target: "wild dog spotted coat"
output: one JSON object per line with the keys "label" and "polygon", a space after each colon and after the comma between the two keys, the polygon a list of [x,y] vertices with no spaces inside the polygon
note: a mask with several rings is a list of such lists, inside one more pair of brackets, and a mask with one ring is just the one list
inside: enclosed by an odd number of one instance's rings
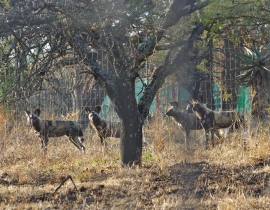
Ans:
{"label": "wild dog spotted coat", "polygon": [[120,124],[116,122],[112,123],[110,123],[101,118],[99,114],[101,111],[101,106],[97,105],[93,111],[91,111],[91,109],[87,107],[85,107],[85,110],[88,115],[91,126],[95,129],[100,139],[101,144],[103,145],[104,143],[104,139],[108,137],[111,137],[120,138]]}
{"label": "wild dog spotted coat", "polygon": [[[166,115],[172,118],[179,126],[185,133],[185,145],[187,149],[189,146],[190,137],[189,136],[191,130],[198,130],[203,129],[203,128],[200,121],[196,116],[194,113],[184,112],[179,109],[179,105],[177,101],[172,101],[174,102],[170,102],[171,107],[170,107],[166,113]],[[216,134],[219,139],[220,135],[219,134],[217,130]]]}
{"label": "wild dog spotted coat", "polygon": [[228,128],[232,126],[236,129],[238,129],[241,125],[242,123],[244,126],[244,117],[237,112],[235,111],[214,111],[208,108],[202,103],[198,101],[192,100],[191,99],[191,103],[193,106],[193,110],[197,117],[200,119],[202,127],[204,128],[206,137],[205,144],[206,149],[209,147],[208,142],[209,136],[211,132],[211,137],[212,147],[214,147],[214,131],[215,129]]}
{"label": "wild dog spotted coat", "polygon": [[166,115],[172,118],[179,126],[185,133],[185,145],[187,149],[189,146],[189,140],[190,142],[189,135],[191,130],[197,130],[202,129],[202,127],[199,120],[197,118],[195,114],[191,113],[187,113],[180,110],[179,109],[178,102],[176,101],[170,103],[171,106],[166,113]]}
{"label": "wild dog spotted coat", "polygon": [[28,121],[33,129],[37,134],[41,142],[41,145],[42,149],[45,149],[47,145],[49,140],[48,138],[50,137],[54,137],[67,136],[72,143],[79,149],[84,152],[85,151],[85,147],[80,143],[85,141],[84,140],[83,132],[79,123],[72,121],[48,120],[44,120],[39,117],[41,112],[39,108],[38,108],[32,113],[29,111],[25,111]]}

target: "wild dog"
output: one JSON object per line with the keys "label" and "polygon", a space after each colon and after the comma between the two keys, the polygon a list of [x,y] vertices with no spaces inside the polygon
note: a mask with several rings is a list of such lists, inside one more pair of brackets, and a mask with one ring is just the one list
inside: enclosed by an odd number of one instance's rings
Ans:
{"label": "wild dog", "polygon": [[193,110],[195,114],[200,120],[201,124],[204,129],[206,137],[205,144],[205,148],[208,149],[209,147],[208,143],[209,135],[211,132],[211,137],[212,147],[214,147],[214,130],[217,129],[228,128],[233,126],[236,130],[237,129],[241,126],[241,123],[244,123],[244,117],[239,114],[238,112],[234,111],[214,111],[206,107],[206,105],[198,101],[191,99],[191,101],[190,101],[193,106]]}
{"label": "wild dog", "polygon": [[[185,147],[188,148],[190,139],[189,136],[191,130],[198,130],[203,129],[203,128],[200,121],[196,116],[194,113],[189,113],[187,109],[187,111],[188,112],[184,112],[179,109],[179,105],[177,101],[172,101],[174,102],[170,102],[171,107],[170,107],[166,113],[166,115],[172,118],[179,126],[185,133]],[[220,138],[220,136],[218,132],[215,132],[218,138]],[[189,107],[186,108],[188,109]]]}
{"label": "wild dog", "polygon": [[79,149],[83,152],[85,152],[85,148],[82,144],[81,142],[84,142],[84,138],[82,130],[80,124],[74,121],[52,120],[45,120],[40,118],[40,112],[41,112],[39,108],[38,108],[32,113],[29,111],[25,111],[25,113],[27,117],[28,122],[29,122],[31,127],[35,132],[39,138],[41,142],[41,147],[44,153],[46,153],[46,148],[48,144],[49,139],[47,138],[52,137],[56,137],[67,136],[72,143]]}
{"label": "wild dog", "polygon": [[87,107],[85,107],[85,110],[88,115],[91,126],[95,129],[100,139],[101,144],[104,145],[104,139],[108,137],[111,137],[120,138],[120,123],[115,123],[117,122],[111,123],[110,123],[101,118],[99,114],[101,111],[101,106],[97,105],[93,111],[91,111],[91,109]]}

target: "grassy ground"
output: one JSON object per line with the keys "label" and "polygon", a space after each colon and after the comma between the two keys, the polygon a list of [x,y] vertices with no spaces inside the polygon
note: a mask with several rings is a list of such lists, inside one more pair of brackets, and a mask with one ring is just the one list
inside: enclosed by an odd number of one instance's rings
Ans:
{"label": "grassy ground", "polygon": [[98,137],[89,130],[85,133],[86,139],[86,151],[84,155],[65,138],[51,138],[48,148],[48,153],[45,158],[40,151],[40,143],[24,123],[19,123],[10,130],[5,127],[0,129],[1,134],[0,149],[0,209],[270,209],[270,165],[269,156],[270,152],[268,131],[269,125],[250,127],[250,135],[242,135],[243,132],[234,133],[216,144],[215,148],[207,151],[203,149],[204,135],[202,131],[192,132],[192,140],[190,149],[186,151],[183,146],[183,133],[172,123],[168,123],[161,118],[153,120],[145,129],[145,136],[150,146],[143,148],[143,163],[142,168],[120,168],[119,139],[109,139],[107,151],[102,154]]}

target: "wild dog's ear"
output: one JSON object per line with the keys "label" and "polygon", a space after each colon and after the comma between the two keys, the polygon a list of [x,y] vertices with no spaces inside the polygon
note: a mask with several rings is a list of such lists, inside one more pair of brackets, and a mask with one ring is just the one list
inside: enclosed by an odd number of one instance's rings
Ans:
{"label": "wild dog's ear", "polygon": [[91,113],[91,111],[89,107],[85,107],[85,110],[87,114]]}
{"label": "wild dog's ear", "polygon": [[192,105],[196,104],[196,99],[195,101],[192,97],[189,101]]}
{"label": "wild dog's ear", "polygon": [[204,99],[203,95],[199,94],[198,97],[198,101],[202,103],[203,103]]}
{"label": "wild dog's ear", "polygon": [[98,104],[95,108],[95,112],[97,112],[99,114],[101,110],[101,106],[99,105]]}
{"label": "wild dog's ear", "polygon": [[34,115],[35,113],[38,117],[40,115],[41,111],[39,108],[36,108],[34,112]]}
{"label": "wild dog's ear", "polygon": [[29,117],[30,113],[29,111],[24,111],[26,116]]}
{"label": "wild dog's ear", "polygon": [[188,103],[186,109],[186,110],[188,113],[192,113],[192,111],[193,105],[190,103]]}
{"label": "wild dog's ear", "polygon": [[170,102],[170,105],[176,108],[178,108],[178,104],[179,105],[177,101],[172,101],[174,102]]}

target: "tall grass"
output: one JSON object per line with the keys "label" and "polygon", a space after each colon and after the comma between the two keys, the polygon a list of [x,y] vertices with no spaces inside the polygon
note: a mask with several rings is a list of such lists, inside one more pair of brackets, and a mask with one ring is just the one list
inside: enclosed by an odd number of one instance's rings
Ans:
{"label": "tall grass", "polygon": [[[106,153],[103,154],[99,139],[95,133],[89,128],[85,131],[85,143],[86,151],[84,155],[65,138],[50,138],[47,157],[42,154],[39,141],[23,120],[7,131],[5,125],[7,121],[5,117],[1,118],[0,112],[1,151],[0,156],[0,208],[20,209],[29,208],[54,208],[58,206],[79,209],[85,208],[104,209],[171,209],[192,208],[203,209],[207,208],[222,209],[234,209],[265,208],[269,207],[270,193],[267,187],[269,169],[268,162],[270,151],[269,142],[269,123],[265,122],[255,126],[249,127],[248,134],[242,131],[232,133],[221,141],[216,143],[215,148],[207,151],[203,149],[204,131],[193,131],[191,135],[190,150],[185,150],[183,133],[173,122],[160,116],[155,116],[151,122],[144,127],[144,134],[149,145],[143,148],[142,168],[127,169],[121,167],[120,158],[119,139],[109,138]],[[56,188],[67,176],[71,176],[78,189],[73,196],[74,187],[70,180],[66,182],[57,193],[53,194]],[[256,188],[262,188],[261,194],[256,194]],[[248,182],[258,177],[258,183]],[[259,163],[260,167],[255,167]]]}

